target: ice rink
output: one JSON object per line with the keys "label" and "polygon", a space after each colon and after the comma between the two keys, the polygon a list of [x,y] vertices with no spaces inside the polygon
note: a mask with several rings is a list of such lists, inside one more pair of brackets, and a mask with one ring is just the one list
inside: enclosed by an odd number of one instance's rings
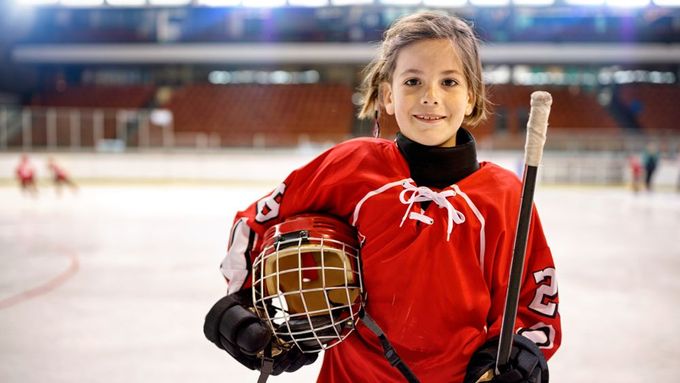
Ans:
{"label": "ice rink", "polygon": [[[37,199],[23,197],[11,183],[0,187],[0,383],[135,382],[255,382],[258,375],[240,366],[206,340],[202,333],[203,315],[225,291],[218,267],[225,249],[233,213],[270,190],[274,183],[190,184],[83,185],[77,194],[65,193],[59,198],[52,189],[43,186]],[[552,382],[672,382],[680,377],[680,333],[677,329],[680,315],[680,194],[666,192],[633,194],[624,188],[577,188],[539,185],[535,197],[557,265],[564,336],[562,348],[550,362]],[[319,363],[295,373],[269,379],[273,382],[314,382]]]}

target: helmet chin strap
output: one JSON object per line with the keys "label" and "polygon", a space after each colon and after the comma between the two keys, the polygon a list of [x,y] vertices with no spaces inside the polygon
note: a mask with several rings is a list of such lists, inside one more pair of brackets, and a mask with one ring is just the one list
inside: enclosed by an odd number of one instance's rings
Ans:
{"label": "helmet chin strap", "polygon": [[[384,354],[390,365],[398,369],[399,371],[409,383],[421,383],[413,372],[399,356],[380,327],[375,321],[367,312],[363,306],[358,314],[361,320],[379,339],[383,348]],[[273,365],[274,361],[272,357],[272,340],[265,346],[259,377],[257,383],[266,383],[273,370]]]}
{"label": "helmet chin strap", "polygon": [[272,341],[270,341],[265,348],[261,366],[260,370],[260,374],[257,383],[265,383],[273,371],[273,367],[274,361],[272,357]]}
{"label": "helmet chin strap", "polygon": [[362,321],[379,339],[383,348],[385,358],[386,358],[391,365],[399,370],[399,371],[409,383],[419,383],[418,379],[411,369],[402,361],[384,333],[371,316],[367,312],[363,306],[359,312],[359,316]]}

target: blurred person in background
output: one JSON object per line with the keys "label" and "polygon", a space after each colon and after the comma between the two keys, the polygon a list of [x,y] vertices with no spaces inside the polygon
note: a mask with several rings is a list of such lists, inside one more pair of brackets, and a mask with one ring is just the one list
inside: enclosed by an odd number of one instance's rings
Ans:
{"label": "blurred person in background", "polygon": [[27,195],[34,198],[37,197],[37,189],[35,177],[35,169],[32,164],[27,154],[22,154],[20,161],[17,167],[15,172],[17,180],[19,184],[22,194]]}
{"label": "blurred person in background", "polygon": [[52,157],[49,156],[47,166],[49,171],[51,172],[53,181],[57,194],[61,196],[63,186],[67,186],[69,188],[75,193],[78,189],[77,185],[75,184],[64,169],[64,168],[57,164],[56,160]]}
{"label": "blurred person in background", "polygon": [[657,144],[653,142],[649,142],[643,154],[643,162],[645,173],[645,186],[647,191],[651,192],[653,189],[653,177],[656,171],[658,166],[659,156],[659,150]]}
{"label": "blurred person in background", "polygon": [[642,164],[638,155],[634,154],[631,154],[628,159],[628,163],[631,175],[631,184],[633,192],[636,194],[640,191],[642,184]]}
{"label": "blurred person in background", "polygon": [[[315,361],[319,352],[308,353],[296,343],[272,336],[272,331],[316,325],[312,319],[299,323],[272,324],[267,310],[256,311],[253,300],[253,267],[267,250],[268,233],[305,213],[329,214],[356,228],[361,242],[361,260],[366,298],[363,313],[354,332],[325,352],[317,382],[497,382],[548,383],[548,360],[561,344],[561,328],[555,266],[536,211],[533,215],[526,256],[527,276],[522,284],[511,359],[496,377],[494,372],[513,245],[513,236],[522,184],[515,174],[490,162],[478,162],[473,134],[461,126],[474,127],[485,116],[487,103],[478,51],[478,42],[470,25],[456,17],[434,12],[420,12],[400,19],[386,31],[380,52],[366,69],[362,90],[364,97],[361,118],[376,118],[380,110],[395,116],[400,132],[395,140],[362,137],[338,144],[292,173],[271,193],[236,214],[221,271],[227,283],[227,293],[207,313],[203,331],[208,339],[249,369],[261,370],[261,382],[269,375],[295,371]],[[271,349],[279,340],[288,346]]]}

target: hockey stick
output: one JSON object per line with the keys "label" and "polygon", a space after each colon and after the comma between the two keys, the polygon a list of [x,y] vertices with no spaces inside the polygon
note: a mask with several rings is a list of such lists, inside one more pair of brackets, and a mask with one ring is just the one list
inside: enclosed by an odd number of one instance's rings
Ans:
{"label": "hockey stick", "polygon": [[514,330],[525,257],[526,247],[531,219],[534,192],[538,167],[542,157],[548,123],[548,118],[553,97],[548,93],[543,91],[536,91],[531,94],[531,105],[527,127],[527,135],[525,147],[525,160],[520,207],[511,263],[510,272],[496,363],[496,375],[506,370],[508,364],[512,347]]}

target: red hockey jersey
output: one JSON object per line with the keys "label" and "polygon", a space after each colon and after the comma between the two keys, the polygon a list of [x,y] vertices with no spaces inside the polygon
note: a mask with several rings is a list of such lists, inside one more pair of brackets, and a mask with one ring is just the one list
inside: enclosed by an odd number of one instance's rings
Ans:
{"label": "red hockey jersey", "polygon": [[[409,175],[409,167],[394,141],[360,137],[335,146],[308,164],[294,171],[271,193],[237,214],[232,231],[227,255],[220,267],[228,282],[228,293],[250,286],[248,267],[260,250],[262,236],[267,228],[287,217],[306,212],[322,212],[341,217],[356,227],[363,242],[361,250],[364,284],[367,295],[366,309],[384,331],[400,356],[422,382],[462,382],[471,355],[486,341],[500,332],[522,184],[513,173],[489,162],[481,162],[480,169],[456,183],[442,189],[433,189],[416,185]],[[548,359],[555,352],[561,341],[560,321],[554,263],[537,215],[534,211],[527,247],[526,261],[516,324],[517,330],[537,343]],[[325,352],[318,382],[401,382],[405,378],[385,360],[378,338],[360,322],[357,331],[341,343]]]}
{"label": "red hockey jersey", "polygon": [[32,165],[27,161],[23,161],[17,166],[16,170],[16,174],[17,178],[21,181],[25,181],[32,180],[34,177],[35,171]]}

